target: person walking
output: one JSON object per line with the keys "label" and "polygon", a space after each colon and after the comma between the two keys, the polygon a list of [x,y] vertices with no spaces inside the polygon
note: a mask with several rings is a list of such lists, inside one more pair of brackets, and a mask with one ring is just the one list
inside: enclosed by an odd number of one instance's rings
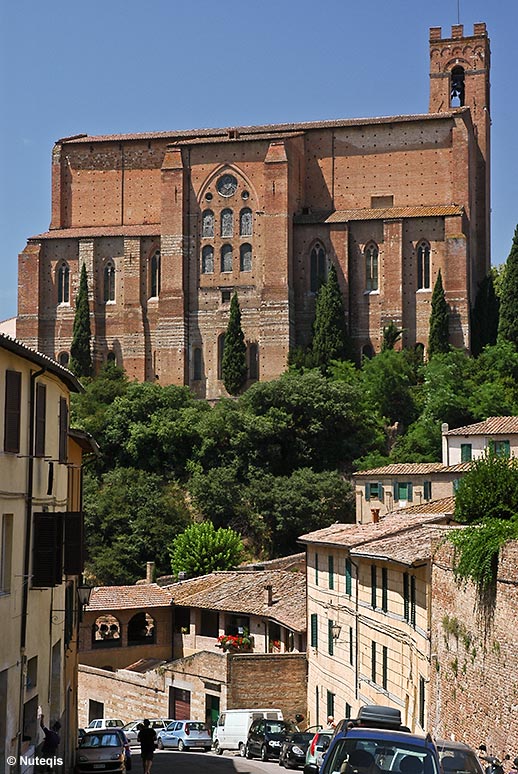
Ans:
{"label": "person walking", "polygon": [[153,760],[156,740],[157,738],[155,729],[151,728],[149,719],[144,719],[137,736],[137,739],[140,744],[141,750],[141,757],[143,762],[144,774],[150,774]]}

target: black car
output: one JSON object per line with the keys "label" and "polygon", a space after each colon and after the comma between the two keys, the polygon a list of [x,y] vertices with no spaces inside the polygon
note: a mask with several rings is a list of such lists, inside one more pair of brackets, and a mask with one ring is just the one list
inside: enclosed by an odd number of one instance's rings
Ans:
{"label": "black car", "polygon": [[307,729],[303,732],[299,731],[294,731],[285,738],[282,744],[279,759],[279,765],[283,765],[286,768],[296,768],[305,764],[307,749],[314,736],[322,727],[316,726]]}
{"label": "black car", "polygon": [[282,744],[287,735],[293,730],[289,724],[283,721],[260,718],[253,722],[249,730],[245,750],[245,756],[249,759],[256,757],[260,757],[262,761],[266,761],[272,758],[278,758],[281,750]]}

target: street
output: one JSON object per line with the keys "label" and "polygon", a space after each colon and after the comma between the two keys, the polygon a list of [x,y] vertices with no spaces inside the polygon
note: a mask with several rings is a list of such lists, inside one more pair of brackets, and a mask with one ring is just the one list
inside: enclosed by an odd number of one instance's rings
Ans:
{"label": "street", "polygon": [[[167,750],[155,752],[151,774],[234,774],[238,771],[242,774],[258,774],[279,772],[284,769],[280,768],[277,760],[265,763],[258,760],[248,760],[232,753],[224,753],[221,757],[211,753],[195,752],[182,753]],[[142,774],[143,770],[138,748],[132,748],[132,760],[133,764],[131,774]]]}

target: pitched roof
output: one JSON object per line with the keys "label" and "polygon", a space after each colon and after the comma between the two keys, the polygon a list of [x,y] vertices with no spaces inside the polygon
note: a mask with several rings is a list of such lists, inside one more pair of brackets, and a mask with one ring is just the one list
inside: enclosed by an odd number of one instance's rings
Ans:
{"label": "pitched roof", "polygon": [[[244,571],[222,571],[180,582],[164,587],[171,594],[175,605],[217,610],[239,614],[255,615],[271,619],[295,631],[304,631],[306,627],[306,577],[304,572],[296,572],[281,570],[266,570]],[[268,584],[272,586],[272,605],[267,605],[265,589]]]}
{"label": "pitched roof", "polygon": [[409,531],[426,524],[448,523],[450,514],[442,510],[436,510],[431,502],[422,505],[423,510],[409,508],[391,512],[376,523],[358,524],[336,524],[299,537],[300,542],[309,544],[318,543],[329,545],[337,545],[352,549],[383,538],[400,534]]}
{"label": "pitched roof", "polygon": [[[453,516],[455,508],[455,495],[418,504],[401,509],[399,512],[405,515],[417,514],[434,515]],[[452,468],[461,467],[460,466],[452,466]]]}
{"label": "pitched roof", "polygon": [[109,237],[116,237],[123,236],[132,237],[159,236],[161,231],[161,224],[145,224],[143,225],[124,225],[85,227],[54,229],[29,237],[27,241],[33,241],[45,239],[67,239],[86,238]]}
{"label": "pitched roof", "polygon": [[83,388],[76,376],[69,370],[48,356],[29,347],[20,341],[4,333],[0,333],[0,347],[27,360],[43,368],[56,376],[73,392],[79,393],[83,391]]}
{"label": "pitched roof", "polygon": [[496,417],[489,417],[484,421],[469,425],[446,431],[444,434],[445,436],[466,435],[492,435],[518,433],[518,416],[498,416]]}
{"label": "pitched roof", "polygon": [[172,604],[171,594],[161,588],[156,583],[151,584],[140,584],[128,586],[111,586],[95,587],[92,591],[87,610],[101,610],[106,611],[118,609],[126,609],[168,606]]}
{"label": "pitched roof", "polygon": [[375,475],[380,476],[405,475],[426,475],[436,473],[454,473],[467,472],[473,464],[472,460],[448,466],[440,462],[408,463],[394,463],[376,468],[356,472],[352,475],[354,479],[367,477],[371,478]]}
{"label": "pitched roof", "polygon": [[452,525],[425,524],[396,535],[369,542],[363,546],[350,551],[351,556],[370,558],[382,560],[389,560],[410,566],[420,564],[432,557],[432,542],[443,536],[452,529]]}
{"label": "pitched roof", "polygon": [[461,216],[464,211],[463,207],[452,204],[443,204],[441,205],[426,205],[378,208],[370,208],[343,210],[320,212],[296,215],[294,219],[295,223],[302,224],[327,223],[341,223],[350,221],[383,220],[409,218],[453,216]]}

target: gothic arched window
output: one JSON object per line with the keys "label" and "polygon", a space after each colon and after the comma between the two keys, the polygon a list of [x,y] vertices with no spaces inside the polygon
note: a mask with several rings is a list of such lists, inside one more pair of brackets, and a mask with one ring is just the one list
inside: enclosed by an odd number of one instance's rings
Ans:
{"label": "gothic arched window", "polygon": [[221,249],[221,272],[232,272],[232,246],[229,244],[224,244]]}
{"label": "gothic arched window", "polygon": [[240,246],[240,271],[252,271],[252,247],[250,243],[245,243]]}
{"label": "gothic arched window", "polygon": [[324,248],[319,242],[311,249],[310,260],[310,290],[313,292],[317,292],[321,284],[326,281],[327,271],[327,266],[326,253]]}
{"label": "gothic arched window", "polygon": [[252,236],[252,210],[249,208],[243,208],[240,213],[240,236]]}
{"label": "gothic arched window", "polygon": [[104,302],[111,302],[115,301],[115,266],[111,260],[106,263],[104,270]]}
{"label": "gothic arched window", "polygon": [[231,209],[226,208],[221,211],[221,237],[233,237],[233,213]]}
{"label": "gothic arched window", "polygon": [[214,272],[214,248],[210,245],[206,245],[202,250],[202,266],[201,268],[202,274],[209,274]]}
{"label": "gothic arched window", "polygon": [[202,237],[214,237],[214,214],[212,210],[205,210],[202,215]]}
{"label": "gothic arched window", "polygon": [[366,246],[364,253],[365,260],[366,290],[369,291],[377,291],[379,287],[378,260],[379,253],[377,245],[375,243],[371,243]]}
{"label": "gothic arched window", "polygon": [[160,293],[160,274],[161,270],[160,261],[160,251],[158,250],[151,256],[150,263],[150,298],[158,297]]}
{"label": "gothic arched window", "polygon": [[58,303],[69,303],[70,291],[70,271],[67,262],[62,262],[58,269],[57,276],[57,289]]}
{"label": "gothic arched window", "polygon": [[418,244],[417,251],[417,289],[430,289],[430,246],[428,242],[424,241]]}

